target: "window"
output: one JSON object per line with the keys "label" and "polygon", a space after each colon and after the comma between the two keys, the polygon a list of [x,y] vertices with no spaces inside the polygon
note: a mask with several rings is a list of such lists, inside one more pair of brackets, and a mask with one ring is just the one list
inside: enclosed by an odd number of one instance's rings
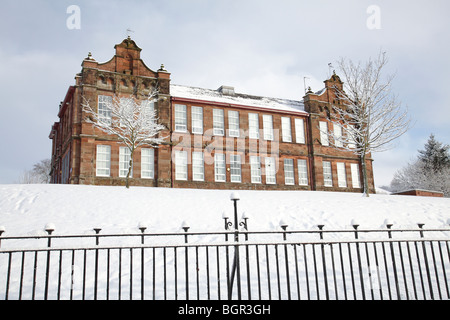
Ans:
{"label": "window", "polygon": [[[131,158],[131,154],[130,150],[126,147],[120,147],[119,150],[119,177],[126,177],[128,173]],[[130,173],[130,177],[132,177],[132,170]]]}
{"label": "window", "polygon": [[299,181],[299,185],[308,185],[308,178],[307,161],[304,159],[299,159],[298,162],[298,169]]}
{"label": "window", "polygon": [[325,146],[329,146],[328,133],[328,127],[327,122],[320,121],[319,123],[320,129],[320,140],[322,145]]}
{"label": "window", "polygon": [[340,187],[347,187],[346,176],[345,163],[337,163],[337,167],[338,185]]}
{"label": "window", "polygon": [[62,165],[61,183],[68,183],[68,180],[70,176],[70,148],[69,150],[63,158]]}
{"label": "window", "polygon": [[270,115],[263,115],[263,126],[264,136],[264,140],[273,140],[273,127],[272,116]]}
{"label": "window", "polygon": [[343,147],[343,144],[341,140],[342,134],[342,126],[338,124],[335,123],[333,126],[334,126],[334,143],[336,147]]}
{"label": "window", "polygon": [[154,102],[152,101],[147,100],[143,100],[141,103],[141,112],[143,113],[144,117],[147,121],[150,119],[150,115],[152,115],[154,119],[155,118],[156,118]]}
{"label": "window", "polygon": [[111,176],[110,175],[110,165],[111,147],[107,145],[97,145],[96,166],[96,176],[107,177]]}
{"label": "window", "polygon": [[197,134],[202,134],[203,132],[203,108],[201,107],[192,106],[191,108],[192,128],[192,133]]}
{"label": "window", "polygon": [[259,123],[258,114],[254,113],[249,113],[248,118],[249,116],[249,138],[254,139],[259,139]]}
{"label": "window", "polygon": [[241,181],[241,156],[239,155],[230,155],[230,181],[240,183]]}
{"label": "window", "polygon": [[293,185],[295,184],[294,177],[294,170],[293,159],[284,159],[284,166],[285,180],[285,184],[288,185]]}
{"label": "window", "polygon": [[216,153],[214,157],[215,161],[215,181],[218,182],[225,182],[226,180],[225,160],[225,154]]}
{"label": "window", "polygon": [[131,98],[126,98],[122,97],[119,99],[120,107],[120,124],[118,124],[122,127],[126,127],[128,123],[127,124],[129,118],[130,119],[134,118],[134,114],[135,108],[134,109],[135,104],[134,100]]}
{"label": "window", "polygon": [[351,163],[353,164],[350,164],[352,181],[352,187],[355,188],[361,188],[360,181],[359,169],[359,165],[355,163]]}
{"label": "window", "polygon": [[323,172],[324,182],[324,186],[328,187],[332,187],[332,177],[331,162],[325,161],[323,161]]}
{"label": "window", "polygon": [[203,152],[193,152],[192,155],[192,165],[193,177],[193,181],[204,181],[204,157]]}
{"label": "window", "polygon": [[229,131],[229,136],[232,137],[239,137],[239,112],[237,111],[228,111],[228,115]]}
{"label": "window", "polygon": [[296,139],[296,143],[300,143],[304,144],[305,143],[304,124],[304,120],[302,119],[295,119],[295,129]]}
{"label": "window", "polygon": [[250,156],[251,176],[251,182],[254,183],[261,183],[261,176],[260,157],[258,156]]}
{"label": "window", "polygon": [[143,100],[141,103],[141,110],[146,113],[154,112],[155,111],[154,102],[155,101]]}
{"label": "window", "polygon": [[111,124],[111,113],[112,97],[110,96],[99,95],[98,98],[98,114],[99,122],[110,124]]}
{"label": "window", "polygon": [[188,177],[187,170],[187,151],[175,151],[175,179],[178,180],[187,180],[187,175]]}
{"label": "window", "polygon": [[355,140],[356,134],[356,132],[355,125],[349,125],[347,129],[347,139],[349,143],[348,144],[348,148],[356,148],[356,143],[355,145],[356,139]]}
{"label": "window", "polygon": [[273,157],[266,157],[265,159],[265,163],[266,183],[269,184],[275,184],[276,182],[276,171],[275,158]]}
{"label": "window", "polygon": [[141,150],[141,178],[154,179],[154,149],[144,148],[142,149]]}
{"label": "window", "polygon": [[186,106],[184,105],[175,105],[175,131],[180,132],[186,132],[187,130],[187,121]]}
{"label": "window", "polygon": [[292,142],[291,127],[291,125],[290,118],[286,117],[282,117],[281,119],[282,127],[282,141],[285,142]]}
{"label": "window", "polygon": [[223,136],[224,134],[224,110],[220,109],[213,109],[213,134],[215,135],[219,135]]}

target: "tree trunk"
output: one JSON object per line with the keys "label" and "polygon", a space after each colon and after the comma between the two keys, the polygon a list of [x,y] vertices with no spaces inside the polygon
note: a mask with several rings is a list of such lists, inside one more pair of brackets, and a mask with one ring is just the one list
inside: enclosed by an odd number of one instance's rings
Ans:
{"label": "tree trunk", "polygon": [[364,196],[369,197],[369,188],[367,171],[366,162],[366,154],[364,153],[360,158],[362,168],[363,184],[363,190]]}
{"label": "tree trunk", "polygon": [[131,153],[131,158],[129,162],[129,166],[128,171],[126,178],[126,188],[129,188],[129,177],[131,173],[132,167],[132,155]]}

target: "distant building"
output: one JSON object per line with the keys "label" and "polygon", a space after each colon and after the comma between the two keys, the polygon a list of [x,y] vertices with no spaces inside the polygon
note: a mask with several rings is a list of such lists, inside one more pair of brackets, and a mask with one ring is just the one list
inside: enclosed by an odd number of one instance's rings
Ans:
{"label": "distant building", "polygon": [[[222,86],[216,90],[171,84],[170,73],[163,68],[153,72],[140,58],[141,49],[129,37],[115,47],[116,53],[112,59],[104,63],[97,62],[89,55],[82,63],[82,70],[75,78],[75,85],[70,87],[59,107],[58,120],[52,127],[49,138],[53,140],[51,183],[89,184],[96,185],[124,185],[126,173],[124,169],[129,159],[126,150],[115,137],[106,135],[85,122],[81,104],[84,99],[97,104],[99,113],[104,111],[104,101],[116,94],[133,95],[137,99],[143,99],[155,86],[160,91],[154,106],[160,122],[167,128],[161,134],[168,137],[167,142],[157,148],[146,147],[137,150],[134,155],[131,185],[162,187],[222,189],[320,190],[362,192],[361,163],[356,155],[330,146],[327,136],[321,134],[321,129],[337,130],[329,120],[333,105],[336,101],[332,86],[342,87],[342,83],[335,73],[325,82],[325,87],[317,93],[308,91],[301,101],[256,96],[239,93],[231,86]],[[370,154],[367,163],[370,191],[374,192],[372,161]]]}
{"label": "distant building", "polygon": [[433,191],[418,189],[410,189],[412,190],[408,190],[392,193],[394,195],[407,195],[418,196],[437,197],[444,197],[444,194],[441,192],[437,191]]}

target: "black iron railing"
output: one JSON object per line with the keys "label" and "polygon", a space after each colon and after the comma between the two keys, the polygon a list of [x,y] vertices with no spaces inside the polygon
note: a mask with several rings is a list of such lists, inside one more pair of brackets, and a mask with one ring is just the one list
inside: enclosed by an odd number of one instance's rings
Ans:
{"label": "black iron railing", "polygon": [[102,234],[99,228],[87,235],[56,235],[50,227],[45,235],[26,237],[0,236],[0,299],[183,299],[386,299],[449,299],[450,256],[449,245],[450,228],[434,229],[424,229],[422,223],[417,229],[395,230],[389,224],[385,230],[360,230],[356,224],[349,230],[326,230],[322,225],[316,230],[289,230],[286,224],[281,224],[281,230],[271,231],[248,231],[247,219],[231,224],[225,216],[225,232],[189,232],[189,227],[184,224],[182,232],[166,233],[145,233],[146,228],[141,226],[139,232],[128,234]]}

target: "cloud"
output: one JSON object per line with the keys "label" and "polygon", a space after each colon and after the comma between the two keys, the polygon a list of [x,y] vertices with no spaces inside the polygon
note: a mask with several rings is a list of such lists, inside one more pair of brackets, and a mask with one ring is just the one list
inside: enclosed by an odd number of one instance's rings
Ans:
{"label": "cloud", "polygon": [[[401,162],[413,156],[431,132],[446,139],[450,136],[450,111],[445,89],[450,86],[448,60],[450,45],[446,39],[450,24],[447,14],[450,8],[449,1],[365,1],[355,0],[333,1],[297,1],[241,0],[101,1],[16,1],[4,0],[2,4],[0,27],[3,43],[0,53],[0,71],[4,76],[0,81],[3,103],[0,107],[1,117],[0,134],[15,136],[15,143],[4,141],[0,143],[1,150],[8,150],[9,156],[0,161],[0,183],[12,182],[17,174],[43,158],[50,156],[48,133],[56,117],[58,107],[80,66],[82,60],[90,50],[97,61],[105,62],[114,55],[114,45],[125,39],[127,28],[133,29],[131,35],[142,49],[141,57],[150,68],[157,69],[163,63],[172,75],[172,83],[191,85],[214,89],[223,84],[235,86],[237,92],[285,98],[300,99],[304,91],[304,77],[315,92],[321,88],[330,71],[327,65],[342,57],[364,61],[377,54],[380,49],[387,51],[391,60],[386,71],[396,73],[395,90],[418,124],[408,134],[409,141],[399,139],[399,148],[375,156],[376,170],[375,175],[385,175],[387,180],[394,168],[403,166]],[[70,30],[66,28],[67,6],[77,4],[81,10],[81,30]],[[368,30],[366,23],[368,6],[373,4],[380,6],[381,30]],[[10,119],[21,119],[20,124]]]}

